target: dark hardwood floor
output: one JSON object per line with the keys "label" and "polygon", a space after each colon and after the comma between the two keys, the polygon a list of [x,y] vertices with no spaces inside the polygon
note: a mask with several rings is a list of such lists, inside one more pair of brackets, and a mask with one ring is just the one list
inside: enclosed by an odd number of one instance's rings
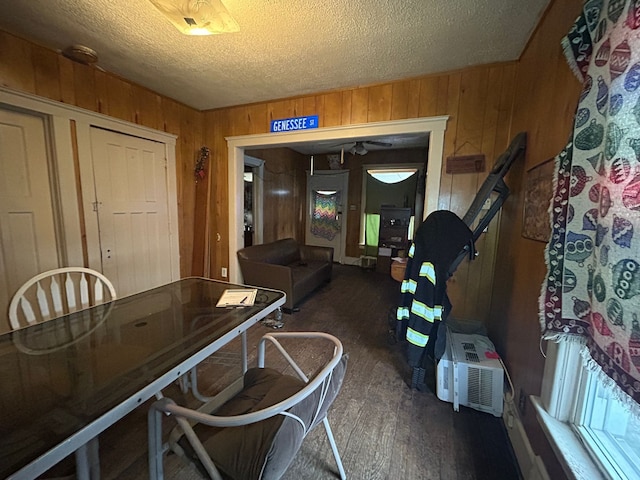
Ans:
{"label": "dark hardwood floor", "polygon": [[[462,406],[460,412],[453,412],[452,404],[440,401],[433,392],[419,392],[408,387],[409,371],[403,358],[402,345],[389,343],[387,315],[398,299],[399,284],[386,275],[352,266],[336,265],[333,281],[316,292],[302,304],[299,312],[284,316],[285,331],[315,330],[328,332],[340,338],[349,357],[345,383],[329,414],[329,418],[348,478],[356,480],[390,479],[505,480],[521,478],[501,419]],[[146,413],[149,405],[143,405],[99,437],[103,479],[147,479]],[[336,466],[323,428],[319,427],[308,436],[284,478],[288,480],[338,478]],[[221,366],[214,357],[199,369],[199,378],[204,391],[215,392],[226,378],[224,372],[238,373],[236,367]],[[165,458],[165,478],[195,480],[199,476],[172,454]],[[294,353],[313,361],[320,352],[301,344],[293,346]],[[249,345],[252,350],[260,336],[271,329],[259,323],[249,334]],[[179,402],[190,402],[173,386],[164,393]],[[239,344],[232,344],[221,353],[232,356]]]}

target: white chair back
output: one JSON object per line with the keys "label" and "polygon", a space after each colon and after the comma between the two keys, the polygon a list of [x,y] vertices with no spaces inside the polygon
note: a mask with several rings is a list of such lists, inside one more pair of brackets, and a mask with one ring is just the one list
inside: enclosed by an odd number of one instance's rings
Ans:
{"label": "white chair back", "polygon": [[[258,345],[258,367],[249,370],[244,377],[223,391],[220,399],[216,398],[196,411],[179,405],[166,396],[153,404],[149,413],[149,477],[158,480],[164,477],[163,458],[167,446],[190,463],[206,477],[216,480],[256,478],[260,480],[273,480],[281,478],[299,449],[303,439],[318,424],[323,423],[341,479],[347,478],[327,417],[327,411],[336,397],[343,383],[347,358],[343,353],[342,343],[335,336],[321,332],[272,332],[264,335]],[[281,338],[296,342],[308,339],[316,341],[324,340],[324,350],[318,350],[311,358],[320,368],[310,379],[280,342]],[[297,379],[265,366],[266,344],[271,344],[296,374]],[[166,446],[162,441],[162,421],[167,417],[172,417],[179,425]],[[213,437],[199,439],[208,429]],[[280,423],[272,422],[277,418]]]}
{"label": "white chair back", "polygon": [[94,270],[82,267],[65,267],[44,272],[32,278],[19,288],[13,297],[9,306],[9,318],[12,329],[17,329],[117,299],[115,289],[111,282],[102,274]]}

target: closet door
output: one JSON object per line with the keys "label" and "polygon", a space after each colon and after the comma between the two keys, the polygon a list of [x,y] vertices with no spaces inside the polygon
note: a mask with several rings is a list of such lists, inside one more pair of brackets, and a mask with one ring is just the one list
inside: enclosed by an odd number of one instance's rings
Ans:
{"label": "closet door", "polygon": [[171,246],[168,208],[167,163],[165,156],[165,144],[124,134],[91,127],[91,144],[102,267],[102,272],[113,282],[119,297],[171,282]]}
{"label": "closet door", "polygon": [[[59,266],[58,253],[50,179],[50,170],[45,123],[42,117],[0,108],[0,310],[7,313],[8,305],[14,293],[26,280],[39,273]],[[0,325],[0,331],[6,331],[9,323]]]}

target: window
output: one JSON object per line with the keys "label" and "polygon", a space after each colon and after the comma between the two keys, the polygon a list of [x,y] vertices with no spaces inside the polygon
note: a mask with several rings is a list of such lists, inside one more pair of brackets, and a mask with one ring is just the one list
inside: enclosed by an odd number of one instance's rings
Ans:
{"label": "window", "polygon": [[573,428],[581,439],[590,453],[610,478],[619,479],[640,479],[640,422],[629,413],[618,399],[614,398],[610,390],[605,388],[602,382],[598,380],[597,375],[583,367],[584,371],[580,382],[578,399],[572,421]]}
{"label": "window", "polygon": [[603,478],[622,480],[640,480],[640,424],[611,393],[599,379],[597,373],[592,372],[584,365],[581,353],[582,344],[575,342],[549,342],[541,398],[533,400],[541,424],[560,462],[574,478],[588,480]]}
{"label": "window", "polygon": [[377,180],[384,183],[389,184],[398,183],[403,181],[407,179],[413,175],[417,172],[417,168],[400,168],[398,169],[383,169],[379,170],[375,169],[368,169],[367,173]]}

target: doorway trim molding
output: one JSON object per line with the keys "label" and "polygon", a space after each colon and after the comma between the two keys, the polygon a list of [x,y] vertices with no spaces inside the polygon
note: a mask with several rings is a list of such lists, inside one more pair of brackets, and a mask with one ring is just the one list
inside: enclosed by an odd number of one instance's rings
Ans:
{"label": "doorway trim molding", "polygon": [[237,283],[242,281],[236,253],[243,246],[243,186],[244,150],[250,148],[269,148],[314,142],[324,140],[341,140],[346,141],[368,137],[417,133],[430,133],[425,195],[423,218],[436,209],[439,197],[442,160],[444,149],[444,137],[448,116],[432,117],[329,127],[310,130],[225,137],[228,145],[229,233],[229,281]]}

